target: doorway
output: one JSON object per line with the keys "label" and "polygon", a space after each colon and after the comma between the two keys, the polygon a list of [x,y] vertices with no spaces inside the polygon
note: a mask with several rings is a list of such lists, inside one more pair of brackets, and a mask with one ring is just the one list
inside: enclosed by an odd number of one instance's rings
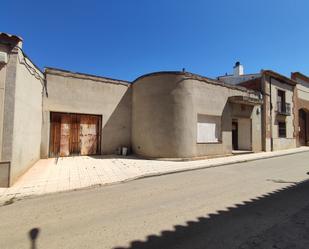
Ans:
{"label": "doorway", "polygon": [[101,146],[101,128],[102,116],[98,115],[79,114],[51,112],[50,121],[50,156],[60,156],[83,155],[93,155],[100,154]]}
{"label": "doorway", "polygon": [[235,150],[246,151],[252,151],[252,120],[249,118],[245,118],[239,117],[241,118],[233,119],[232,122],[232,148],[235,152]]}
{"label": "doorway", "polygon": [[232,149],[234,150],[238,150],[238,124],[237,120],[233,120],[232,123]]}
{"label": "doorway", "polygon": [[299,142],[301,146],[307,145],[307,140],[308,136],[307,131],[307,114],[305,110],[301,109],[299,111]]}

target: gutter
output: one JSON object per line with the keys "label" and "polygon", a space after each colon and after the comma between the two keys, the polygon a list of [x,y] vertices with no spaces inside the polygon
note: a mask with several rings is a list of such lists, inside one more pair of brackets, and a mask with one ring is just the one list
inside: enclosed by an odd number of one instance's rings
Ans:
{"label": "gutter", "polygon": [[273,114],[272,109],[273,111],[272,96],[272,76],[269,75],[270,79],[269,77],[270,91],[270,131],[271,147],[271,151],[273,151],[273,122],[272,124],[273,118]]}

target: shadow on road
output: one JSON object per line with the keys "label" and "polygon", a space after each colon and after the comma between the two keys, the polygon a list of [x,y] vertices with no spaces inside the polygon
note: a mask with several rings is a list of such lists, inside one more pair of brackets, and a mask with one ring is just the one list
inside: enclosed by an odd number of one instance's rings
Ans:
{"label": "shadow on road", "polygon": [[[130,246],[126,249],[176,249],[204,249],[239,248],[243,249],[248,248],[299,248],[309,248],[309,181],[305,181],[260,197],[228,209],[227,211],[220,211],[216,214],[211,214],[206,217],[199,217],[195,220],[187,222],[186,226],[178,225],[174,226],[174,231],[162,231],[160,235],[149,235],[145,241],[132,241]],[[124,247],[117,247],[116,249],[125,249]]]}
{"label": "shadow on road", "polygon": [[36,242],[37,239],[39,234],[40,230],[39,228],[34,228],[30,230],[28,234],[31,242],[31,246],[30,249],[37,249]]}

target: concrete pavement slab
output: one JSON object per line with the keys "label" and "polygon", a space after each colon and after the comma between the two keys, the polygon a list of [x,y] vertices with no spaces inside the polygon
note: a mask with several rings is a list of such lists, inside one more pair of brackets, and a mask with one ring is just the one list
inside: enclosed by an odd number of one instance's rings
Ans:
{"label": "concrete pavement slab", "polygon": [[105,156],[97,156],[93,157],[87,156],[59,158],[58,161],[54,158],[40,160],[27,172],[10,188],[0,188],[0,205],[12,198],[21,198],[34,195],[42,195],[50,193],[74,190],[99,185],[104,185],[113,184],[145,177],[155,176],[199,169],[210,167],[215,167],[237,163],[276,157],[309,151],[309,147],[300,147],[300,148],[271,152],[264,152],[252,154],[247,154],[216,158],[190,161],[173,161],[149,160],[131,157]]}

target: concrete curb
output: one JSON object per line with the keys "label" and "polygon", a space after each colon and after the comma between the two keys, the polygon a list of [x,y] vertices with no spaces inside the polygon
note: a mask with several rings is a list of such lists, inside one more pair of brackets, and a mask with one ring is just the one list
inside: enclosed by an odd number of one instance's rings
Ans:
{"label": "concrete curb", "polygon": [[174,170],[163,172],[153,173],[147,174],[132,178],[119,182],[118,183],[131,181],[141,179],[153,177],[158,176],[173,174],[191,171],[207,169],[208,168],[212,168],[230,165],[247,162],[273,158],[290,155],[302,153],[309,152],[309,150],[306,150],[302,151],[296,151],[283,154],[274,155],[270,155],[265,157],[260,157],[249,159],[240,159],[235,161],[218,163],[213,165],[203,166],[198,166],[194,168],[182,169],[178,170]]}

